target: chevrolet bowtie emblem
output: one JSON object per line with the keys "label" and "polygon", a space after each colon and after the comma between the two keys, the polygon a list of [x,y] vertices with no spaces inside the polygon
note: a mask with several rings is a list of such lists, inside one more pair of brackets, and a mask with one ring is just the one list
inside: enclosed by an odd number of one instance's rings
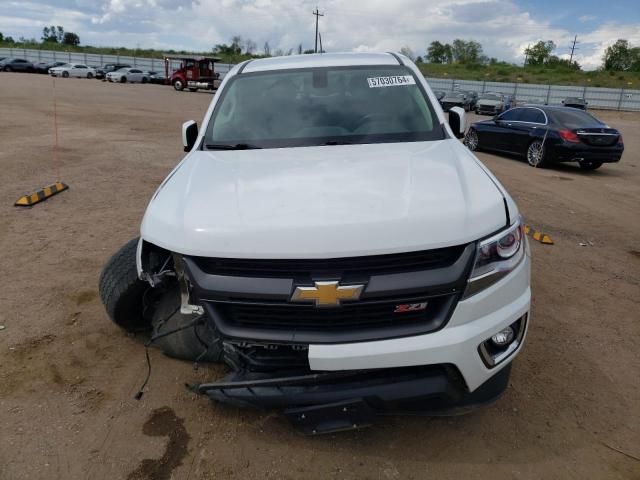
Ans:
{"label": "chevrolet bowtie emblem", "polygon": [[365,285],[339,285],[339,281],[316,281],[314,286],[297,286],[292,294],[291,301],[296,302],[315,302],[315,306],[322,307],[339,306],[342,300],[358,300]]}

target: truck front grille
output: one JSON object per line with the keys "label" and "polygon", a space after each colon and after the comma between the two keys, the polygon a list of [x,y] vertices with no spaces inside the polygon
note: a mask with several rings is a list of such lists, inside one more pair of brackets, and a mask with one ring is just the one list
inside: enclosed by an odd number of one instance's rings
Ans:
{"label": "truck front grille", "polygon": [[[442,328],[450,317],[466,285],[469,270],[475,254],[475,243],[425,251],[373,256],[323,259],[249,259],[184,257],[185,267],[192,289],[193,301],[203,306],[223,337],[239,341],[300,344],[357,342],[429,333]],[[354,301],[345,301],[337,306],[323,307],[310,303],[298,303],[291,300],[294,288],[300,285],[310,285],[319,280],[335,280],[345,284],[356,282],[365,285],[361,297]],[[408,304],[427,304],[426,308],[407,308]]]}
{"label": "truck front grille", "polygon": [[391,327],[408,324],[417,325],[424,325],[443,304],[444,297],[434,298],[413,298],[412,303],[427,303],[427,307],[423,310],[395,313],[397,305],[405,304],[407,300],[400,300],[368,303],[364,302],[342,306],[337,308],[316,308],[310,305],[271,305],[228,303],[221,304],[221,311],[231,321],[243,326],[292,329],[297,330],[322,329],[345,330],[356,328]]}
{"label": "truck front grille", "polygon": [[195,257],[191,257],[202,270],[208,274],[268,278],[305,278],[317,275],[344,275],[348,274],[369,276],[414,271],[419,271],[446,267],[457,261],[466,245],[461,245],[431,250],[394,254],[342,258],[320,259],[250,259]]}
{"label": "truck front grille", "polygon": [[[341,343],[373,340],[428,333],[440,329],[449,318],[459,298],[459,291],[432,297],[401,298],[376,302],[360,302],[332,308],[317,308],[312,305],[276,304],[267,304],[221,301],[207,301],[203,302],[207,314],[214,320],[220,332],[227,337],[251,341],[283,343]],[[399,304],[428,302],[425,310],[395,312]]]}

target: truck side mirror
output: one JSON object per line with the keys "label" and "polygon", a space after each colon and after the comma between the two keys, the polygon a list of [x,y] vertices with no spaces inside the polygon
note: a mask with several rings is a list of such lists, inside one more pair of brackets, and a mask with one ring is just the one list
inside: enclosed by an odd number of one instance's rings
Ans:
{"label": "truck side mirror", "polygon": [[185,152],[189,152],[195,144],[198,136],[198,127],[196,122],[192,120],[185,122],[182,126],[182,139]]}
{"label": "truck side mirror", "polygon": [[458,138],[463,138],[465,133],[465,113],[463,109],[459,107],[452,107],[449,111],[449,125],[454,134]]}

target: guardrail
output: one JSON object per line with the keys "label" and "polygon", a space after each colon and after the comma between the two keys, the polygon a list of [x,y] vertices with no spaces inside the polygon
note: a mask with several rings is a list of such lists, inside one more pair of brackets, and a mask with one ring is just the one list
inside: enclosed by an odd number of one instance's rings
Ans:
{"label": "guardrail", "polygon": [[[518,102],[540,102],[550,104],[559,104],[567,97],[582,97],[587,101],[589,108],[616,110],[623,111],[640,111],[640,90],[634,89],[620,89],[585,86],[563,86],[547,84],[536,84],[459,80],[452,78],[432,78],[426,77],[427,81],[433,90],[473,90],[480,93],[489,92],[497,92],[513,95]],[[46,50],[14,48],[0,48],[0,57],[13,57],[22,58],[34,62],[49,62],[64,61],[70,63],[80,63],[92,66],[101,66],[107,63],[126,63],[138,68],[151,71],[164,72],[164,60],[129,56],[92,54]],[[235,65],[216,63],[216,71],[224,75]],[[175,60],[170,60],[170,70],[179,69],[180,62]]]}
{"label": "guardrail", "polygon": [[582,97],[588,102],[588,108],[617,110],[622,111],[640,111],[640,90],[607,88],[584,86],[566,86],[538,84],[474,81],[440,78],[425,78],[433,90],[471,90],[479,93],[492,92],[498,92],[511,95],[520,103],[529,103],[560,104],[566,97]]}

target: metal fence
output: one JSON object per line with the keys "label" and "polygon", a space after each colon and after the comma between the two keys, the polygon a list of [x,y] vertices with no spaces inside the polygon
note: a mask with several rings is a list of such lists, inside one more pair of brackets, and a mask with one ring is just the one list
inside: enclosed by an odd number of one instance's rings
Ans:
{"label": "metal fence", "polygon": [[[40,62],[44,63],[61,61],[69,63],[78,63],[87,65],[93,67],[99,67],[109,63],[123,63],[142,70],[164,72],[164,60],[148,58],[114,55],[108,55],[45,50],[14,48],[0,48],[0,57],[13,57],[25,59],[35,63]],[[229,64],[216,63],[215,67],[217,72],[223,76],[235,65]],[[170,72],[180,67],[180,60],[170,60]]]}
{"label": "metal fence", "polygon": [[[426,78],[433,90],[473,90],[480,93],[489,92],[497,92],[513,95],[517,102],[524,103],[536,103],[561,104],[562,100],[569,96],[585,98],[589,108],[621,110],[626,111],[640,111],[640,90],[605,88],[585,86],[569,86],[460,80],[444,78]],[[51,62],[62,61],[72,63],[80,63],[92,66],[101,66],[107,63],[125,63],[144,70],[164,72],[164,60],[127,56],[64,52],[58,51],[16,48],[0,48],[0,57],[18,57],[34,62]],[[223,76],[235,65],[217,63],[216,70]],[[179,69],[180,62],[176,60],[170,60],[170,70]]]}
{"label": "metal fence", "polygon": [[588,103],[588,107],[598,109],[608,109],[628,111],[640,111],[640,90],[606,88],[583,86],[567,86],[480,81],[473,81],[439,78],[426,78],[427,81],[433,90],[472,90],[480,93],[489,92],[499,92],[505,94],[513,95],[518,103],[545,103],[550,105],[559,104],[567,97],[583,97]]}

